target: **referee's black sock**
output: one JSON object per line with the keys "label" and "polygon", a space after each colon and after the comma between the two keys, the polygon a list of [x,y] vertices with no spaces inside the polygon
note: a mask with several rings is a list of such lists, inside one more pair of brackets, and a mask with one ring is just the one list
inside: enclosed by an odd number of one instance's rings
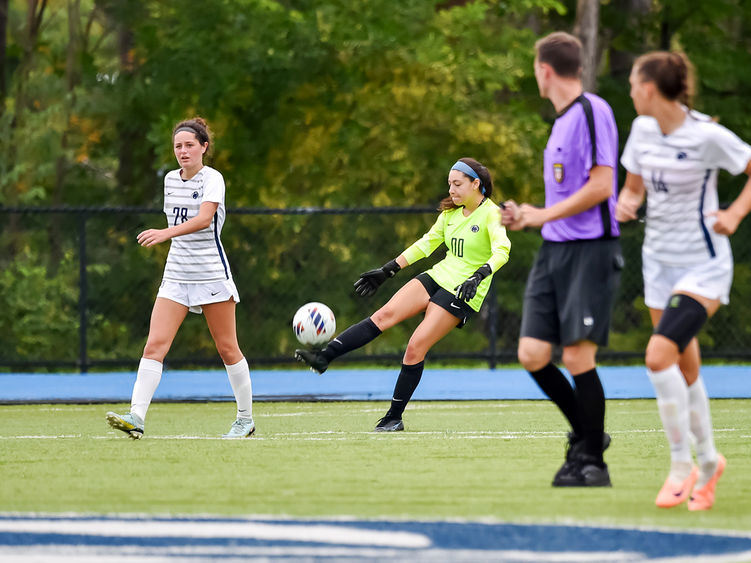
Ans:
{"label": "referee's black sock", "polygon": [[576,388],[576,396],[580,419],[587,452],[602,460],[605,407],[605,398],[603,388],[595,367],[591,370],[574,376],[574,381]]}
{"label": "referee's black sock", "polygon": [[579,411],[576,395],[572,386],[569,381],[559,368],[551,362],[541,369],[534,372],[529,372],[540,388],[558,407],[570,423],[572,429],[575,434],[580,435],[582,430],[580,422]]}
{"label": "referee's black sock", "polygon": [[338,357],[350,351],[365,345],[380,335],[382,332],[374,323],[369,317],[349,327],[331,341],[321,353],[329,362]]}
{"label": "referee's black sock", "polygon": [[396,383],[394,390],[390,408],[390,412],[393,418],[401,418],[406,406],[420,382],[424,367],[424,360],[418,363],[411,365],[402,364],[401,370]]}

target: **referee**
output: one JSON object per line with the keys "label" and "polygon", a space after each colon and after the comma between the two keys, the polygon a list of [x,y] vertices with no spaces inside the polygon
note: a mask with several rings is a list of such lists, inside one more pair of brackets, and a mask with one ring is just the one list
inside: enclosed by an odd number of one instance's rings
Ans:
{"label": "referee", "polygon": [[[603,453],[611,438],[604,432],[605,398],[596,367],[597,346],[607,345],[611,311],[623,264],[615,215],[617,187],[618,137],[612,108],[601,98],[583,90],[581,79],[581,42],[572,35],[558,31],[540,39],[535,46],[534,71],[541,97],[551,100],[557,114],[544,154],[545,208],[508,201],[501,221],[512,230],[541,226],[543,242],[528,277],[525,293],[518,357],[545,394],[557,405],[571,425],[565,462],[554,477],[553,486],[611,486],[611,481]],[[574,386],[552,361],[553,346],[562,346],[562,362],[574,381]]]}

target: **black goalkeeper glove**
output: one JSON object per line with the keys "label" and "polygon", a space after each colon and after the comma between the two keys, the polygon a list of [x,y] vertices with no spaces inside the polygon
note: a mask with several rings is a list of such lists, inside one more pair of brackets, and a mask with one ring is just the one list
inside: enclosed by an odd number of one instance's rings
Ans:
{"label": "black goalkeeper glove", "polygon": [[481,267],[471,276],[464,282],[456,287],[456,298],[463,301],[468,302],[475,296],[479,285],[486,277],[492,273],[491,268],[487,263]]}
{"label": "black goalkeeper glove", "polygon": [[378,288],[385,280],[394,276],[401,268],[394,259],[380,268],[361,273],[359,278],[354,284],[355,290],[358,295],[365,297],[372,295],[376,292]]}

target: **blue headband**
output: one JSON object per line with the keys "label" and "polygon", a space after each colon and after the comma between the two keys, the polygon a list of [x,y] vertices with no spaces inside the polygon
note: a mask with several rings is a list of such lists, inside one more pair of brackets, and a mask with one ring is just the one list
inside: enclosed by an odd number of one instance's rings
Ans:
{"label": "blue headband", "polygon": [[460,171],[469,176],[480,181],[480,189],[482,194],[484,195],[486,191],[482,181],[479,176],[470,166],[465,163],[461,161],[457,161],[452,167],[451,170],[456,170]]}

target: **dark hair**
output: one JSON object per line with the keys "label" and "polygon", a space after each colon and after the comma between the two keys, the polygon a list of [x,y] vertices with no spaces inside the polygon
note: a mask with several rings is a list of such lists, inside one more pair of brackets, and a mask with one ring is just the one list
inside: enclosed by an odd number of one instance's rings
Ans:
{"label": "dark hair", "polygon": [[[484,195],[488,198],[492,197],[493,187],[492,178],[487,168],[477,160],[466,157],[458,159],[474,170],[480,178],[480,187],[485,189]],[[451,197],[447,197],[440,202],[438,210],[441,211],[457,208],[458,206],[454,204]],[[476,179],[464,173],[463,174],[472,181]]]}
{"label": "dark hair", "polygon": [[182,121],[175,125],[172,134],[173,141],[175,136],[180,130],[188,130],[194,133],[197,140],[202,144],[209,143],[206,153],[208,153],[211,147],[211,134],[207,122],[202,118],[197,116],[191,119]]}
{"label": "dark hair", "polygon": [[655,83],[659,92],[666,98],[672,101],[676,100],[690,107],[694,93],[694,73],[692,64],[684,53],[678,52],[656,51],[640,56],[634,63],[634,67],[642,81]]}
{"label": "dark hair", "polygon": [[554,32],[545,37],[538,40],[535,44],[536,57],[539,63],[546,63],[550,65],[557,75],[567,78],[580,78],[582,67],[582,45],[580,40],[576,37],[570,34],[563,32]]}

